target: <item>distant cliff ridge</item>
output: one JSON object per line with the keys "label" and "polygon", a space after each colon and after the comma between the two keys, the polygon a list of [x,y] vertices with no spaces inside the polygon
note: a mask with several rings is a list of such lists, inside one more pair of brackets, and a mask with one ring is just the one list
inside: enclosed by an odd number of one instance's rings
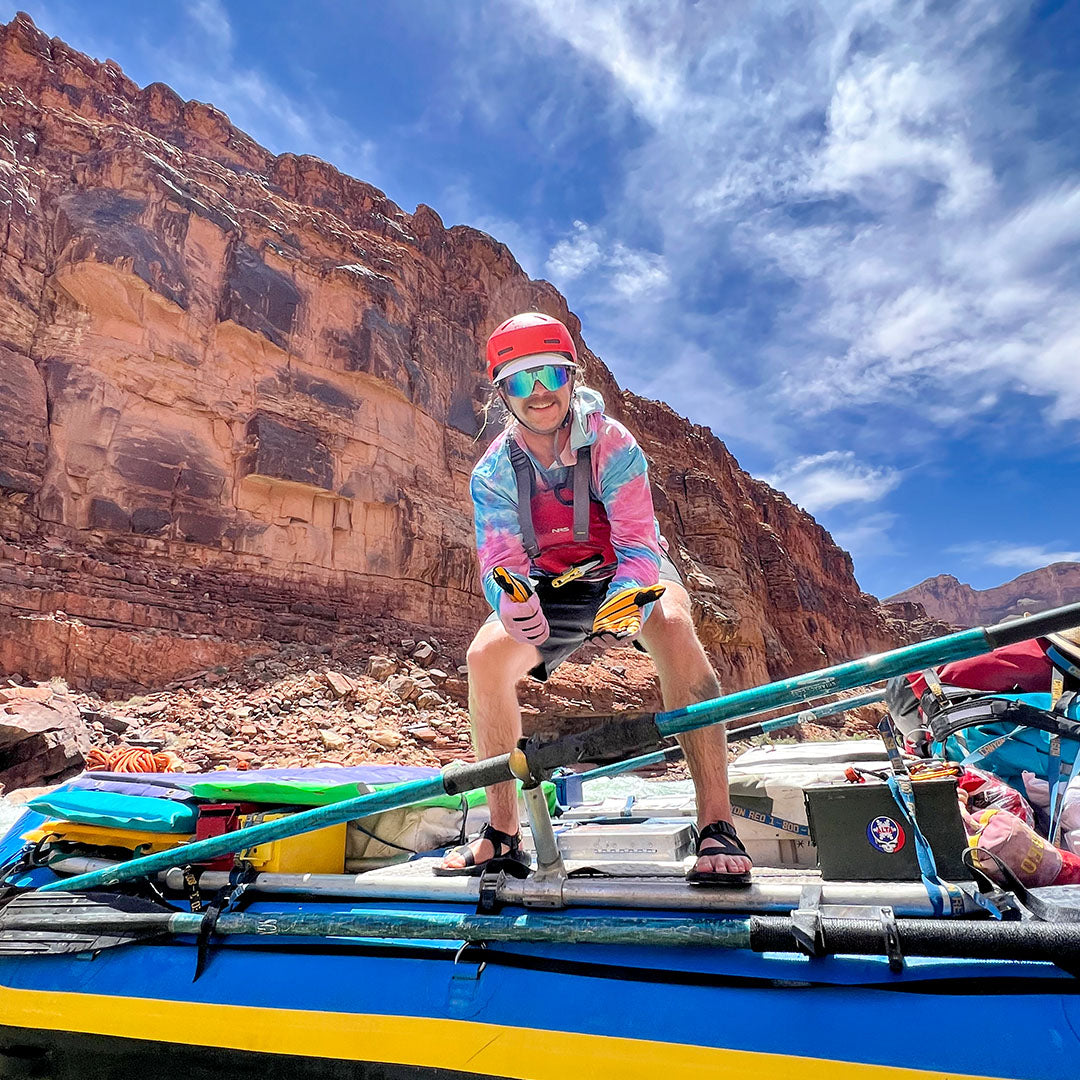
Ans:
{"label": "distant cliff ridge", "polygon": [[1080,562],[1059,562],[1024,574],[1002,585],[984,590],[976,590],[951,575],[938,575],[889,598],[886,603],[914,602],[922,605],[928,616],[964,627],[991,624],[1007,617],[1033,613],[1071,603],[1080,602]]}
{"label": "distant cliff ridge", "polygon": [[858,588],[850,558],[809,515],[741,469],[719,439],[660,404],[625,392],[580,338],[580,323],[551,284],[527,278],[506,246],[471,227],[448,227],[425,205],[409,215],[376,189],[313,157],[270,154],[210,105],[183,100],[164,84],[139,88],[112,61],[100,63],[45,35],[23,14],[0,28],[0,671],[63,675],[81,687],[142,687],[245,656],[260,640],[322,642],[369,631],[373,620],[395,619],[429,630],[467,636],[486,613],[477,582],[467,477],[490,436],[481,434],[482,344],[495,325],[517,310],[541,309],[566,321],[610,410],[637,434],[649,458],[659,520],[693,593],[703,638],[730,688],[740,687],[890,647],[912,631]]}

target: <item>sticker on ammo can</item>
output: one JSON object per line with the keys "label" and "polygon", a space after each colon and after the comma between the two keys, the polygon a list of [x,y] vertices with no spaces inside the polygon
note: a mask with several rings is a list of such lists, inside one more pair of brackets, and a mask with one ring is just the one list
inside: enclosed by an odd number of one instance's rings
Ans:
{"label": "sticker on ammo can", "polygon": [[870,844],[878,850],[886,854],[892,854],[901,850],[906,842],[906,834],[901,824],[889,816],[878,816],[867,825],[867,837]]}

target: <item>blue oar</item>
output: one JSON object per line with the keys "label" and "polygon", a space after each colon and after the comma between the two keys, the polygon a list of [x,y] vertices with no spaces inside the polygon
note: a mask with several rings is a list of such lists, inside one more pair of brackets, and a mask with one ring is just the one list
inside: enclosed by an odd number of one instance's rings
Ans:
{"label": "blue oar", "polygon": [[1006,624],[969,630],[739,692],[671,712],[612,719],[592,730],[476,763],[452,768],[429,780],[415,781],[150,855],[98,871],[46,884],[40,889],[70,891],[108,885],[192,863],[448,794],[454,795],[515,778],[527,781],[556,767],[619,751],[633,753],[669,736],[869,684],[897,675],[973,656],[1001,646],[1080,626],[1080,603]]}
{"label": "blue oar", "polygon": [[[884,690],[874,690],[863,694],[827,703],[792,714],[728,731],[728,742],[745,739],[795,726],[801,723],[836,715],[865,706],[881,702],[885,696]],[[677,758],[682,755],[683,749],[679,744],[665,749],[592,769],[575,776],[581,782],[618,774]]]}
{"label": "blue oar", "polygon": [[[214,934],[250,936],[264,942],[268,937],[379,940],[390,948],[395,941],[510,942],[696,947],[794,953],[806,948],[790,917],[676,913],[670,916],[548,914],[540,912],[487,915],[450,912],[354,910],[340,911],[225,912],[214,924]],[[895,920],[888,936],[877,919],[825,918],[819,922],[817,954],[883,955],[887,950],[905,955],[1051,962],[1072,973],[1080,962],[1080,925],[1060,922],[947,921],[921,918]],[[103,949],[178,934],[196,935],[205,930],[205,914],[177,912],[132,896],[58,893],[46,897],[34,892],[13,898],[0,912],[0,949],[6,955],[95,954]]]}

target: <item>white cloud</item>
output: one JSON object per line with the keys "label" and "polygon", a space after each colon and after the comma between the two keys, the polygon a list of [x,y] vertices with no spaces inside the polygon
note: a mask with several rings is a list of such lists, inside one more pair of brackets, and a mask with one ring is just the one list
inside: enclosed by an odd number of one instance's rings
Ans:
{"label": "white cloud", "polygon": [[[1056,171],[1053,146],[1033,138],[1034,119],[1009,43],[1027,16],[1005,0],[959,0],[951,5],[864,0],[842,3],[783,2],[753,7],[684,4],[673,0],[571,0],[558,4],[521,0],[530,26],[571,52],[559,80],[574,84],[583,69],[604,73],[611,97],[623,101],[646,126],[620,163],[623,186],[606,215],[573,226],[549,254],[548,271],[578,309],[640,296],[657,306],[656,285],[666,305],[651,314],[681,340],[675,350],[707,340],[685,298],[706,287],[720,266],[726,279],[743,279],[757,306],[769,312],[769,333],[741,343],[737,311],[720,327],[735,349],[754,351],[741,376],[754,381],[759,403],[792,421],[792,452],[806,438],[828,438],[837,409],[883,406],[874,424],[848,434],[866,448],[905,410],[933,409],[940,432],[964,431],[1010,395],[1028,394],[1050,424],[1080,418],[1080,380],[1070,375],[1080,337],[1080,288],[1075,248],[1080,242],[1080,184]],[[656,277],[643,272],[621,280],[623,294],[598,295],[590,276],[609,271],[619,244],[639,251],[642,220],[659,236],[647,245]],[[595,86],[580,81],[580,110],[598,109]],[[1022,172],[1010,159],[1031,148]]]}
{"label": "white cloud", "polygon": [[375,163],[375,143],[358,135],[347,120],[328,109],[321,99],[317,84],[305,92],[290,91],[271,73],[243,64],[236,55],[234,29],[223,0],[189,0],[183,8],[193,32],[175,37],[168,48],[147,44],[148,60],[159,79],[166,82],[183,96],[212,103],[228,115],[231,122],[276,153],[314,154],[353,176],[368,178]]}
{"label": "white cloud", "polygon": [[563,283],[573,282],[584,273],[601,263],[603,259],[599,241],[596,237],[596,231],[580,220],[574,220],[571,233],[558,241],[552,248],[547,261],[547,268],[554,280]]}
{"label": "white cloud", "polygon": [[[666,296],[670,282],[666,259],[661,255],[644,249],[632,247],[620,241],[611,242],[603,229],[575,219],[569,233],[554,243],[547,260],[547,271],[555,285],[567,290],[572,289],[594,296],[598,304],[623,304],[629,301],[647,301],[654,304]],[[583,277],[589,279],[583,284],[576,284]]]}
{"label": "white cloud", "polygon": [[773,475],[765,478],[768,483],[787,494],[793,501],[813,513],[820,513],[844,504],[879,501],[900,483],[903,475],[896,469],[869,466],[856,460],[852,451],[830,451],[825,453],[804,457]]}
{"label": "white cloud", "polygon": [[574,0],[556,5],[540,0],[530,0],[526,5],[547,29],[591,61],[605,68],[640,116],[658,125],[679,112],[686,91],[683,82],[684,57],[680,54],[678,6],[645,0],[623,0],[618,5],[594,3],[590,0]]}
{"label": "white cloud", "polygon": [[227,13],[220,0],[191,0],[185,5],[188,16],[194,20],[211,39],[217,39],[222,49],[226,51],[232,48],[233,36],[232,26]]}
{"label": "white cloud", "polygon": [[1040,568],[1056,562],[1080,562],[1080,550],[1056,549],[1047,545],[1031,544],[1014,544],[992,542],[958,545],[949,549],[953,553],[960,555],[972,562],[991,566],[1008,568],[1023,572]]}

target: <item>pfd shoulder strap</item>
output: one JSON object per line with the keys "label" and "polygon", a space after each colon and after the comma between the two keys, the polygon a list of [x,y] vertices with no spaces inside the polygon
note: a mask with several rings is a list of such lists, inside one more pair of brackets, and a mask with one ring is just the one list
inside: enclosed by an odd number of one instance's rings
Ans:
{"label": "pfd shoulder strap", "polygon": [[[531,459],[511,435],[509,439],[509,456],[514,469],[517,487],[518,517],[526,552],[531,560],[538,558],[540,553],[532,515],[532,499],[535,489],[535,473]],[[591,469],[591,445],[578,449],[573,478],[573,533],[575,542],[582,543],[588,541],[590,531]]]}
{"label": "pfd shoulder strap", "polygon": [[574,473],[573,489],[574,509],[573,529],[575,542],[582,543],[588,541],[590,524],[591,444],[578,449]]}
{"label": "pfd shoulder strap", "polygon": [[535,483],[535,475],[531,460],[513,437],[508,436],[509,454],[515,474],[517,489],[517,504],[519,523],[524,543],[525,550],[530,559],[537,559],[540,554],[532,516],[532,499]]}

